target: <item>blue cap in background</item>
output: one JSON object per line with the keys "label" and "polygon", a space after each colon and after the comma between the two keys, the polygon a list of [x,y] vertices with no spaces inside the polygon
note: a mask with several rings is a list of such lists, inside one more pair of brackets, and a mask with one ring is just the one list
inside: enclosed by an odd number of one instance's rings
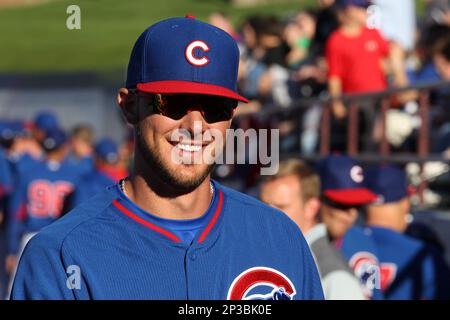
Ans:
{"label": "blue cap in background", "polygon": [[21,121],[11,120],[2,120],[4,121],[0,121],[0,138],[4,140],[11,140],[20,135],[24,132],[25,128],[24,129],[24,125]]}
{"label": "blue cap in background", "polygon": [[99,140],[97,144],[96,143],[95,151],[96,155],[105,161],[109,163],[113,163],[117,161],[118,159],[118,146],[113,140],[106,138],[103,139]]}
{"label": "blue cap in background", "polygon": [[67,136],[65,132],[62,129],[58,128],[52,128],[52,129],[45,131],[45,137],[43,141],[42,140],[42,145],[45,150],[52,151],[60,148],[67,140]]}
{"label": "blue cap in background", "polygon": [[365,180],[363,169],[357,160],[343,155],[331,155],[322,159],[317,163],[317,167],[321,180],[322,195],[331,200],[338,203],[348,205],[362,205],[370,203],[376,199],[376,195],[368,189]]}
{"label": "blue cap in background", "polygon": [[46,131],[54,129],[59,127],[58,119],[54,113],[47,111],[42,111],[35,116],[34,121],[34,125],[39,129]]}
{"label": "blue cap in background", "polygon": [[401,167],[390,165],[380,165],[371,167],[366,169],[367,183],[368,187],[377,195],[377,199],[374,204],[380,204],[396,202],[410,195],[407,177],[405,172]]}
{"label": "blue cap in background", "polygon": [[152,93],[186,93],[218,95],[246,102],[248,100],[237,93],[237,79],[239,60],[239,49],[234,39],[226,32],[216,27],[198,20],[192,17],[174,18],[161,21],[151,26],[144,31],[137,40],[132,51],[128,67],[126,87]]}

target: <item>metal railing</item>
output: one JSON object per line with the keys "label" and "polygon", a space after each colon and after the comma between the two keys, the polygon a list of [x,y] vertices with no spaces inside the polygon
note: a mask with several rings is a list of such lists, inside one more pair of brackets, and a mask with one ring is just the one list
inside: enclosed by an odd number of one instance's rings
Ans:
{"label": "metal railing", "polygon": [[[258,117],[269,119],[279,114],[304,110],[319,103],[323,106],[319,136],[320,138],[318,154],[307,156],[296,153],[289,153],[281,154],[280,158],[300,157],[307,160],[313,160],[330,153],[331,127],[332,112],[331,108],[332,102],[336,99],[342,100],[348,109],[348,122],[346,147],[347,154],[364,163],[372,163],[384,161],[391,163],[404,164],[412,162],[420,164],[422,175],[424,162],[435,161],[450,163],[450,160],[440,155],[430,154],[430,91],[450,86],[450,81],[440,81],[400,88],[391,88],[384,91],[363,94],[345,95],[338,98],[333,98],[327,95],[313,98],[307,98],[294,101],[289,107],[282,107],[274,105],[267,106],[258,113]],[[405,153],[392,153],[386,133],[386,115],[391,106],[391,97],[404,92],[413,90],[418,93],[418,109],[417,114],[421,122],[417,134],[417,144],[415,152]],[[380,101],[378,114],[381,120],[381,130],[382,134],[377,153],[373,152],[361,152],[358,148],[360,136],[359,131],[359,110],[361,102]],[[424,178],[418,187],[421,203],[423,200],[423,193],[428,183]],[[450,100],[448,113],[450,113]],[[245,117],[245,113],[239,117]]]}

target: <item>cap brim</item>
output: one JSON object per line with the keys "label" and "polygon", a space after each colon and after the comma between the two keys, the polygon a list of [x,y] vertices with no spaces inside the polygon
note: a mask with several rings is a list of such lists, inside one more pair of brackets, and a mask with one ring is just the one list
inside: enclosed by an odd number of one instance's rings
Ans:
{"label": "cap brim", "polygon": [[368,204],[376,200],[377,198],[376,194],[375,194],[368,189],[364,188],[356,188],[354,189],[330,190],[324,191],[324,196],[330,199],[335,202],[347,205],[363,205]]}
{"label": "cap brim", "polygon": [[237,100],[246,103],[248,102],[248,99],[227,88],[220,86],[209,84],[195,82],[185,81],[160,81],[156,82],[141,83],[137,84],[137,89],[145,92],[154,93],[184,93],[201,94],[221,96]]}

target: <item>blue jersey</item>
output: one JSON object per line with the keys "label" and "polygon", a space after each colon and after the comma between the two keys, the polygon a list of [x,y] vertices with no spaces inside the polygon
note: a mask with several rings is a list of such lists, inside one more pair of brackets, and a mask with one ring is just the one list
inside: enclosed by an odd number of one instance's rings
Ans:
{"label": "blue jersey", "polygon": [[382,274],[382,287],[384,294],[387,299],[450,299],[450,278],[448,269],[444,261],[439,252],[432,247],[419,240],[415,239],[403,234],[386,228],[376,227],[370,227],[374,239],[378,248],[378,256],[380,263]]}
{"label": "blue jersey", "polygon": [[9,194],[11,192],[13,185],[11,166],[4,150],[0,148],[0,200],[3,200],[5,196]]}
{"label": "blue jersey", "polygon": [[71,197],[69,206],[71,209],[82,203],[92,197],[96,194],[102,191],[107,187],[116,183],[110,177],[103,173],[94,169],[91,173],[86,174],[81,177],[76,186],[73,194]]}
{"label": "blue jersey", "polygon": [[9,255],[18,253],[22,236],[26,233],[33,233],[48,225],[60,217],[62,213],[63,202],[66,195],[72,192],[79,177],[77,171],[69,164],[65,162],[59,163],[41,160],[37,161],[26,160],[26,166],[21,167],[17,174],[17,178],[14,192],[10,199],[8,212],[9,216],[7,228],[8,248]]}
{"label": "blue jersey", "polygon": [[29,242],[20,261],[12,292],[12,299],[227,299],[324,299],[317,270],[307,244],[298,228],[285,214],[250,197],[222,186],[214,182],[216,197],[209,209],[214,211],[205,227],[196,234],[192,243],[186,243],[174,234],[149,220],[145,212],[136,210],[128,198],[121,193],[116,184],[90,199],[50,226],[44,229]]}
{"label": "blue jersey", "polygon": [[338,248],[349,263],[350,268],[354,271],[355,275],[360,279],[363,290],[368,299],[381,300],[384,298],[381,290],[381,273],[378,258],[378,249],[375,242],[372,238],[370,229],[352,226],[342,239],[338,243]]}
{"label": "blue jersey", "polygon": [[71,164],[78,172],[81,176],[84,175],[88,174],[95,170],[94,160],[92,156],[87,156],[80,158],[78,158],[72,155],[69,155],[66,159],[65,161]]}

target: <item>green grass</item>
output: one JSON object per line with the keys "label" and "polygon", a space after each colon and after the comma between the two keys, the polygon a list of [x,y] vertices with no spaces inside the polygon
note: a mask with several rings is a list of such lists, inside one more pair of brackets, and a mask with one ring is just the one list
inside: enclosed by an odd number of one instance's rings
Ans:
{"label": "green grass", "polygon": [[[0,72],[25,72],[32,73],[54,71],[88,71],[105,72],[113,70],[124,70],[134,41],[145,28],[158,20],[175,16],[183,16],[187,13],[191,13],[204,21],[209,13],[218,10],[229,14],[236,25],[246,16],[254,13],[283,15],[305,6],[313,5],[316,0],[279,0],[274,3],[250,8],[234,8],[226,0],[166,0],[162,1],[150,0],[81,0],[75,1],[59,0],[31,7],[0,9]],[[81,9],[81,30],[67,30],[66,25],[66,7],[71,4],[78,4]]]}

